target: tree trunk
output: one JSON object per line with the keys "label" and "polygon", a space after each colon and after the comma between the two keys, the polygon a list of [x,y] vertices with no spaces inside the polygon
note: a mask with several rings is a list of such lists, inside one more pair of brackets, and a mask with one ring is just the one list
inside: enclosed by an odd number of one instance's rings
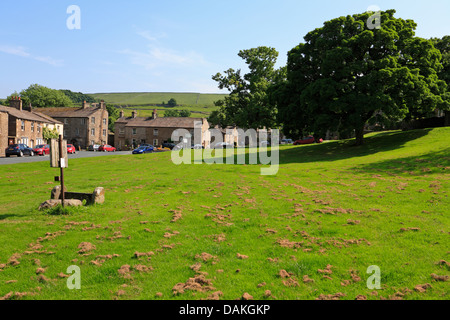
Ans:
{"label": "tree trunk", "polygon": [[363,144],[364,134],[364,126],[360,127],[355,129],[355,135],[356,141],[355,145],[358,146]]}

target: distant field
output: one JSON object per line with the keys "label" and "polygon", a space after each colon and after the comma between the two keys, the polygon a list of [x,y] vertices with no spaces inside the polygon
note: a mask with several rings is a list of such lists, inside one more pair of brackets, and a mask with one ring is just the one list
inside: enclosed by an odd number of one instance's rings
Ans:
{"label": "distant field", "polygon": [[227,95],[225,94],[212,94],[190,93],[165,93],[150,92],[146,93],[102,93],[88,94],[96,99],[102,99],[111,104],[132,105],[159,105],[163,102],[167,103],[172,97],[176,100],[178,105],[205,106],[214,107],[214,102],[221,99]]}
{"label": "distant field", "polygon": [[[131,115],[132,110],[137,110],[140,117],[150,116],[155,108],[158,110],[159,115],[163,115],[165,110],[172,109],[180,110],[182,109],[186,109],[192,112],[191,117],[207,117],[212,111],[217,109],[214,104],[215,101],[222,99],[227,95],[225,94],[213,94],[191,93],[149,92],[143,93],[141,92],[129,93],[100,93],[88,94],[96,99],[102,99],[107,103],[123,106],[126,116]],[[172,98],[177,101],[177,107],[171,108],[162,105],[164,101],[165,105]]]}

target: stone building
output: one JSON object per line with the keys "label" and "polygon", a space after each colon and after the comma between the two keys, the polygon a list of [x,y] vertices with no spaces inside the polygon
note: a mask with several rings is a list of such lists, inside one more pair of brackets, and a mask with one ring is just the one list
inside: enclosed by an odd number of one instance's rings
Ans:
{"label": "stone building", "polygon": [[40,115],[40,113],[34,111],[31,106],[26,107],[22,106],[23,102],[20,98],[13,98],[10,102],[10,107],[0,106],[0,156],[4,156],[7,145],[21,143],[33,148],[37,145],[46,143],[43,138],[42,131],[43,127],[54,127],[62,131],[63,124],[60,122],[50,117]]}
{"label": "stone building", "polygon": [[[205,148],[209,146],[210,137],[209,132],[209,122],[204,118],[176,117],[158,117],[155,109],[151,117],[137,117],[137,112],[133,111],[131,117],[125,117],[122,110],[120,118],[115,121],[115,132],[114,137],[115,147],[120,150],[124,150],[144,144],[150,144],[158,147],[164,143],[172,141],[172,133],[178,129],[185,129],[192,138],[192,143],[202,144]],[[196,123],[198,124],[198,131],[202,133],[195,142],[194,139],[194,131]]]}
{"label": "stone building", "polygon": [[64,136],[68,143],[72,144],[76,147],[79,147],[85,149],[90,145],[97,144],[107,144],[108,140],[108,113],[105,102],[102,100],[100,104],[90,104],[84,101],[81,108],[45,108],[41,109],[41,112],[64,123]]}

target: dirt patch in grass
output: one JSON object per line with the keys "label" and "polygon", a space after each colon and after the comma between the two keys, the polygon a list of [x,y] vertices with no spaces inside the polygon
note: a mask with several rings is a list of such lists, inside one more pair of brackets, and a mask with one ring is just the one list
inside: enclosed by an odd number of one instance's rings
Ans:
{"label": "dirt patch in grass", "polygon": [[216,289],[212,286],[212,280],[210,279],[206,279],[206,278],[203,274],[199,274],[192,278],[190,278],[184,283],[177,283],[172,289],[174,295],[182,294],[186,291],[196,291],[201,292],[212,291]]}
{"label": "dirt patch in grass", "polygon": [[326,295],[324,294],[320,294],[318,298],[315,300],[340,300],[340,298],[347,296],[343,293],[337,292],[339,293]]}
{"label": "dirt patch in grass", "polygon": [[83,242],[78,245],[78,249],[81,249],[77,252],[80,254],[85,254],[90,252],[94,250],[96,250],[96,246],[88,242]]}

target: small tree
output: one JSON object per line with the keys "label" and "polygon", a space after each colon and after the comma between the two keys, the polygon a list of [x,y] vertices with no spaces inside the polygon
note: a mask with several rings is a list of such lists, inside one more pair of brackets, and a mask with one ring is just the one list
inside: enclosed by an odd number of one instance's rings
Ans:
{"label": "small tree", "polygon": [[188,110],[181,110],[178,112],[178,116],[181,117],[189,117],[191,116],[191,112]]}
{"label": "small tree", "polygon": [[49,128],[45,127],[41,129],[43,130],[42,131],[43,139],[49,143],[49,140],[53,139],[57,139],[59,138],[59,134],[55,127],[51,131]]}
{"label": "small tree", "polygon": [[175,107],[177,105],[177,101],[173,98],[171,98],[168,102],[168,106],[171,107]]}

